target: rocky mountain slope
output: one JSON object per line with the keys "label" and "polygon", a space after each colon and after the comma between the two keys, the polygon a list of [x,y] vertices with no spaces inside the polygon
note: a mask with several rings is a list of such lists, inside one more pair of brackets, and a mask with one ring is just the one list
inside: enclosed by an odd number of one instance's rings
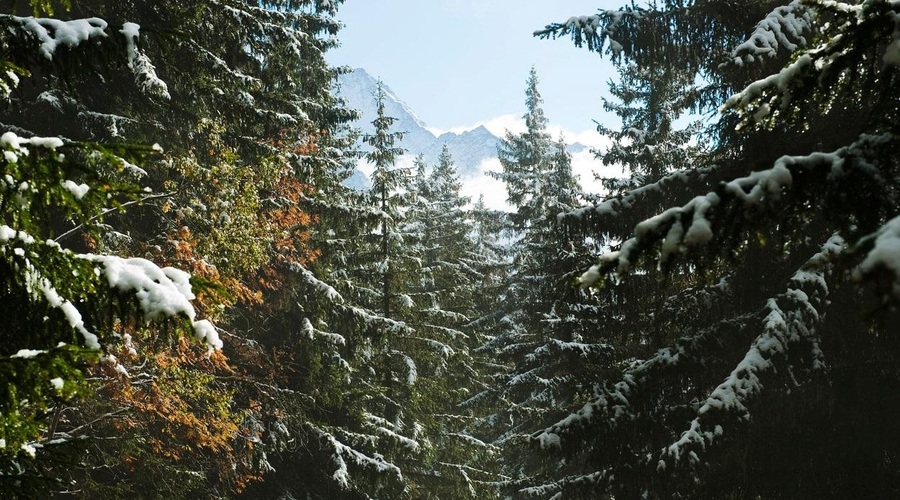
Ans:
{"label": "rocky mountain slope", "polygon": [[[386,84],[382,84],[386,95],[385,106],[386,115],[396,118],[392,130],[405,133],[400,145],[412,155],[422,154],[430,165],[435,163],[444,145],[448,146],[461,176],[476,175],[481,162],[486,159],[496,157],[499,139],[482,126],[458,134],[450,132],[437,136],[427,129],[426,125]],[[372,123],[376,113],[374,98],[378,81],[363,69],[355,69],[350,73],[341,76],[337,88],[337,94],[344,98],[350,107],[359,111],[362,115],[355,125],[365,134],[373,131]]]}

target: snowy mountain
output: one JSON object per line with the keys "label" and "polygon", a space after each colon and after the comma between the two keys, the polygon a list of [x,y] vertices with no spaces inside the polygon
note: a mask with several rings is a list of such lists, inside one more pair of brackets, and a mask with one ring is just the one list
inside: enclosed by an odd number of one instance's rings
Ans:
{"label": "snowy mountain", "polygon": [[[480,168],[485,161],[497,158],[497,149],[501,139],[483,126],[459,133],[447,132],[437,136],[428,129],[426,123],[384,83],[382,85],[386,96],[385,107],[386,115],[396,119],[391,130],[405,133],[399,145],[412,156],[423,155],[429,165],[435,165],[444,145],[448,147],[461,178],[466,179],[484,178]],[[377,112],[374,98],[379,81],[363,69],[358,68],[339,78],[335,91],[337,95],[345,99],[349,107],[360,112],[360,118],[352,125],[361,130],[362,134],[372,133],[374,129],[372,124]],[[357,170],[347,182],[349,186],[359,189],[367,188],[369,182],[368,177],[361,171]],[[583,152],[589,156],[587,147],[580,143],[568,144],[569,153],[575,155]],[[359,141],[363,151],[368,150],[368,146]]]}
{"label": "snowy mountain", "polygon": [[[382,84],[386,95],[385,108],[386,115],[396,118],[391,130],[405,133],[399,145],[413,155],[423,154],[427,163],[435,164],[444,145],[448,146],[460,175],[464,177],[477,174],[479,166],[483,160],[496,157],[499,139],[482,126],[459,134],[450,132],[437,136],[427,129],[425,124],[387,85]],[[355,125],[365,134],[373,132],[372,122],[376,114],[374,98],[378,81],[363,69],[355,69],[350,73],[341,76],[338,82],[337,94],[344,98],[350,107],[359,111],[362,115]]]}

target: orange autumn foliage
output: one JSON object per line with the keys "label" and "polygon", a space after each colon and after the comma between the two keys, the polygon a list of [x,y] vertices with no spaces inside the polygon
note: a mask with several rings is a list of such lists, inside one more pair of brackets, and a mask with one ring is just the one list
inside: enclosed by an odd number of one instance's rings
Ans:
{"label": "orange autumn foliage", "polygon": [[273,237],[272,246],[273,252],[269,263],[257,271],[257,282],[261,289],[272,291],[280,289],[285,284],[282,265],[294,263],[304,266],[311,264],[319,255],[321,251],[309,247],[311,225],[316,222],[316,218],[300,209],[301,196],[310,194],[312,190],[310,186],[304,185],[295,177],[286,172],[275,187],[272,198],[277,201],[272,208],[261,215],[271,229]]}
{"label": "orange autumn foliage", "polygon": [[[207,469],[213,465],[215,476],[233,491],[238,492],[261,477],[253,466],[252,447],[236,446],[248,438],[251,431],[242,427],[243,412],[233,410],[233,389],[218,379],[231,372],[224,355],[219,351],[209,352],[190,338],[182,337],[168,349],[147,336],[140,340],[131,340],[122,344],[116,354],[116,361],[103,363],[98,370],[104,381],[100,391],[107,403],[125,411],[107,422],[118,435],[140,436],[145,452],[189,468]],[[119,465],[131,473],[138,473],[143,464],[132,455],[124,454]],[[117,364],[128,372],[127,377]]]}

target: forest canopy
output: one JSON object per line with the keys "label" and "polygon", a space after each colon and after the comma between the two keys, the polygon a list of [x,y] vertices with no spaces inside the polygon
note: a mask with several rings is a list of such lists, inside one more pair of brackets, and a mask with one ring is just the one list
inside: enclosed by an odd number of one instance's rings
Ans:
{"label": "forest canopy", "polygon": [[[535,68],[524,81],[524,132],[506,132],[497,153],[509,211],[492,210],[465,195],[449,148],[431,165],[421,156],[410,169],[382,86],[373,97],[377,113],[370,135],[351,128],[357,113],[337,96],[335,79],[350,69],[330,66],[325,56],[340,40],[340,0],[126,2],[33,0],[10,3],[0,11],[0,318],[0,498],[885,498],[900,495],[898,412],[900,292],[900,2],[895,0],[758,2],[656,1],[576,16],[540,27],[533,36],[608,58],[618,70],[601,102],[620,122],[597,124],[610,145],[593,152],[600,162],[623,169],[597,196],[580,188],[565,141],[551,136]],[[351,189],[346,183],[361,158],[373,166],[368,189]]]}

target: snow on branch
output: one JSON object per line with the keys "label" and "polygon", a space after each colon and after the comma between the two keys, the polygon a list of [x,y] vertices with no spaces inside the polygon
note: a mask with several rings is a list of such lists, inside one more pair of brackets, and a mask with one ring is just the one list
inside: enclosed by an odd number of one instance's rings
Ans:
{"label": "snow on branch", "polygon": [[780,103],[781,109],[786,109],[791,100],[790,88],[793,83],[813,68],[815,51],[811,51],[802,55],[778,72],[760,80],[753,82],[738,93],[729,98],[719,111],[724,112],[731,109],[746,107],[752,102],[762,97],[765,92],[775,92],[768,102],[764,102],[758,106],[753,115],[754,120],[761,120],[770,114],[773,104]]}
{"label": "snow on branch", "polygon": [[146,259],[138,258],[124,258],[109,255],[79,254],[78,257],[99,265],[96,269],[100,276],[105,277],[110,288],[126,293],[132,293],[137,300],[144,317],[148,320],[154,320],[182,315],[190,320],[197,339],[206,343],[211,350],[222,348],[223,344],[214,326],[207,320],[195,321],[196,313],[190,301],[195,298],[191,288],[190,275],[183,271],[170,267],[161,268]]}
{"label": "snow on branch", "polygon": [[[427,324],[426,326],[432,331],[451,339],[466,339],[470,338],[469,335],[458,329],[443,326],[435,324]],[[468,318],[464,315],[450,311],[446,311],[434,308],[430,308],[419,311],[420,312],[440,318],[458,319],[462,321],[468,321]]]}
{"label": "snow on branch", "polygon": [[751,63],[762,57],[775,57],[781,47],[792,52],[806,45],[807,41],[804,35],[810,30],[813,19],[813,12],[800,0],[793,0],[790,4],[778,7],[757,24],[753,32],[747,40],[736,47],[731,54],[732,62],[740,67],[747,63]]}
{"label": "snow on branch", "polygon": [[259,78],[245,73],[237,69],[233,68],[223,59],[191,38],[188,42],[200,57],[211,63],[213,67],[224,72],[224,76],[228,77],[236,83],[243,86],[243,88],[256,90],[261,86],[261,82]]}
{"label": "snow on branch", "polygon": [[[83,336],[86,346],[91,349],[99,349],[100,345],[97,336],[86,329],[82,316],[74,304],[62,297],[50,281],[26,258],[25,263],[25,281],[28,288],[32,293],[40,293],[51,307],[60,309],[71,327]],[[32,236],[23,231],[18,231],[6,225],[0,225],[0,245],[8,245],[12,243],[17,243],[24,246],[35,245],[36,241]],[[23,257],[27,254],[22,247],[17,246],[14,250],[15,254]],[[58,246],[50,245],[62,251]]]}
{"label": "snow on branch", "polygon": [[890,220],[873,235],[861,242],[859,246],[872,244],[864,259],[852,273],[855,280],[883,276],[884,270],[890,274],[890,288],[894,299],[900,301],[900,215]]}
{"label": "snow on branch", "polygon": [[[298,192],[297,195],[300,201],[314,209],[322,212],[337,213],[339,216],[356,217],[368,220],[377,219],[380,215],[380,210],[367,206],[353,206],[352,204],[340,203],[336,203],[329,199],[320,199],[317,197],[311,197],[302,192]],[[288,156],[296,159],[302,157],[301,156],[292,153]]]}
{"label": "snow on branch", "polygon": [[621,52],[622,44],[614,39],[618,30],[626,18],[639,19],[645,15],[642,11],[627,7],[620,10],[606,10],[594,15],[584,16],[573,16],[563,23],[555,23],[547,25],[544,29],[535,31],[532,35],[541,38],[558,38],[570,34],[577,48],[582,46],[586,40],[589,51],[600,52],[608,40],[609,49],[615,54]]}
{"label": "snow on branch", "polygon": [[314,287],[318,291],[323,294],[327,301],[340,304],[344,302],[344,299],[336,289],[327,283],[318,279],[312,272],[301,265],[294,262],[289,263],[290,270],[301,275],[306,282]]}
{"label": "snow on branch", "polygon": [[883,57],[883,62],[888,65],[900,67],[900,13],[892,11],[891,16],[894,23],[894,30],[891,41],[885,50]]}
{"label": "snow on branch", "polygon": [[420,443],[414,439],[404,436],[398,432],[400,429],[395,425],[382,418],[370,413],[364,413],[364,416],[371,428],[378,434],[389,438],[407,448],[410,452],[415,453],[419,451],[421,447]]}
{"label": "snow on branch", "polygon": [[743,358],[725,380],[713,390],[697,412],[697,416],[677,441],[663,450],[660,467],[665,468],[663,461],[668,458],[677,461],[686,456],[693,462],[698,460],[697,452],[705,448],[725,432],[722,426],[717,424],[711,426],[706,422],[715,419],[715,414],[728,412],[738,415],[742,421],[749,419],[750,413],[746,403],[762,391],[761,375],[786,368],[782,365],[791,346],[806,343],[810,350],[811,369],[824,369],[823,356],[820,349],[815,327],[821,319],[819,309],[826,304],[829,291],[826,279],[833,260],[845,252],[846,245],[843,239],[835,233],[822,247],[821,251],[809,259],[790,279],[786,292],[778,297],[769,299],[764,309],[767,313],[762,322],[762,332],[753,342]]}
{"label": "snow on branch", "polygon": [[763,204],[780,199],[783,191],[791,187],[794,175],[801,170],[829,169],[829,180],[834,180],[846,172],[845,160],[850,159],[849,168],[872,169],[865,159],[874,149],[896,140],[897,136],[888,133],[880,135],[863,135],[855,143],[831,153],[818,152],[803,156],[784,156],[778,159],[772,168],[755,172],[723,184],[717,191],[696,197],[684,206],[671,208],[636,225],[633,237],[624,242],[619,250],[600,256],[599,263],[587,270],[579,279],[583,287],[594,286],[607,272],[615,271],[617,278],[621,278],[630,271],[639,258],[658,243],[660,247],[658,263],[661,267],[677,252],[683,252],[706,245],[716,236],[709,218],[711,214],[721,209],[726,202],[738,203],[746,207]]}
{"label": "snow on branch", "polygon": [[289,49],[298,59],[303,57],[304,49],[311,44],[306,43],[310,37],[309,33],[297,28],[297,14],[277,10],[270,7],[256,7],[240,4],[240,8],[220,2],[211,2],[211,4],[223,9],[232,16],[233,21],[243,27],[250,25],[255,25],[255,32],[262,33],[280,46]]}
{"label": "snow on branch", "polygon": [[564,477],[552,483],[528,487],[520,489],[519,492],[528,497],[550,498],[552,500],[557,500],[563,498],[563,490],[570,488],[582,486],[592,486],[611,479],[610,470],[604,470],[582,475],[570,476]]}
{"label": "snow on branch", "polygon": [[[895,0],[874,0],[855,5],[843,4],[831,1],[816,2],[820,8],[831,10],[838,17],[828,27],[833,36],[824,36],[821,44],[814,48],[807,50],[777,73],[752,83],[726,101],[720,108],[720,112],[737,111],[743,118],[738,128],[754,121],[761,121],[776,109],[786,110],[790,105],[794,96],[819,96],[814,92],[796,92],[797,87],[804,85],[827,86],[826,91],[833,92],[832,85],[844,71],[852,71],[860,57],[865,57],[861,51],[889,42],[885,63],[892,64],[895,49],[900,50],[897,33],[898,6]],[[868,44],[859,44],[847,33],[864,32],[870,33]],[[796,19],[789,23],[795,29],[800,27],[803,21]],[[886,17],[890,22],[884,22]]]}
{"label": "snow on branch", "polygon": [[437,464],[443,467],[457,472],[462,478],[465,483],[468,492],[471,497],[474,498],[478,497],[478,490],[474,487],[477,485],[483,485],[496,486],[493,482],[484,481],[470,478],[470,473],[473,472],[479,475],[487,477],[495,477],[494,473],[481,469],[476,468],[469,465],[438,461]]}
{"label": "snow on branch", "polygon": [[315,328],[309,318],[304,317],[301,321],[301,332],[311,340],[317,335],[323,338],[327,341],[335,345],[346,345],[346,340],[344,336],[339,334],[323,331]]}
{"label": "snow on branch", "polygon": [[315,426],[311,426],[313,432],[330,445],[334,451],[332,457],[337,467],[332,477],[343,489],[350,489],[350,475],[348,465],[345,459],[349,459],[353,463],[360,466],[372,468],[379,472],[386,472],[393,473],[398,479],[402,480],[402,474],[399,468],[395,465],[386,461],[379,455],[371,457],[353,448],[342,443],[333,435]]}
{"label": "snow on branch", "polygon": [[4,159],[10,163],[16,163],[21,156],[27,157],[30,153],[29,149],[24,146],[28,145],[44,148],[53,152],[64,145],[64,141],[57,137],[32,137],[28,138],[22,137],[11,131],[8,131],[0,135],[0,147],[3,151]]}
{"label": "snow on branch", "polygon": [[71,48],[75,47],[93,38],[102,38],[106,37],[107,22],[102,19],[96,18],[79,19],[68,21],[61,21],[57,19],[9,16],[2,16],[21,26],[27,32],[34,36],[40,44],[39,52],[51,61],[59,45]]}
{"label": "snow on branch", "polygon": [[135,80],[141,90],[147,94],[169,100],[171,97],[169,93],[167,84],[158,77],[154,66],[146,55],[138,49],[137,44],[140,37],[140,25],[129,22],[125,22],[120,32],[126,39],[127,44],[128,62],[128,66],[134,73]]}
{"label": "snow on branch", "polygon": [[0,100],[5,100],[9,99],[14,88],[17,88],[19,83],[19,75],[23,70],[19,69],[4,61],[0,61]]}
{"label": "snow on branch", "polygon": [[[194,297],[187,273],[171,267],[160,268],[148,260],[136,258],[126,259],[116,256],[88,254],[79,254],[74,257],[101,265],[96,270],[99,276],[105,276],[109,287],[124,292],[133,292],[146,319],[152,320],[183,315],[190,320],[197,339],[206,343],[211,350],[221,348],[223,344],[214,326],[207,320],[195,320],[196,314],[190,302]],[[51,307],[60,309],[71,327],[83,336],[87,348],[96,349],[101,348],[97,335],[87,330],[80,312],[72,302],[62,297],[53,285],[29,260],[25,259],[25,280],[29,290],[42,296]],[[3,224],[0,228],[0,245],[18,244],[26,246],[39,244],[33,237],[22,231],[18,231]],[[72,254],[51,240],[42,244],[65,254]],[[23,256],[27,253],[18,246],[14,253]]]}
{"label": "snow on branch", "polygon": [[381,328],[384,334],[405,335],[413,334],[414,330],[404,322],[378,315],[359,307],[350,305],[338,304],[338,308],[355,319],[361,321],[367,326]]}
{"label": "snow on branch", "polygon": [[668,377],[672,369],[678,369],[686,364],[703,363],[698,357],[713,345],[718,345],[725,341],[724,333],[731,329],[729,325],[746,324],[756,318],[756,314],[743,314],[717,323],[691,336],[680,338],[676,345],[658,350],[656,354],[648,359],[632,362],[618,383],[594,387],[594,399],[549,427],[532,435],[532,439],[543,448],[560,448],[565,435],[585,427],[591,423],[601,422],[611,429],[636,417],[632,402],[640,397],[640,393],[649,380]]}
{"label": "snow on branch", "polygon": [[427,345],[435,352],[440,354],[443,358],[447,359],[454,355],[456,352],[453,348],[446,344],[437,340],[425,337],[407,336],[407,339],[419,341]]}
{"label": "snow on branch", "polygon": [[34,290],[39,290],[41,294],[50,306],[61,310],[70,326],[80,334],[81,334],[85,342],[85,346],[90,349],[99,349],[100,346],[97,335],[88,331],[85,326],[82,315],[75,305],[68,300],[63,298],[49,280],[45,277],[27,261],[26,270],[26,279],[29,289]]}
{"label": "snow on branch", "polygon": [[689,187],[695,185],[697,181],[705,181],[719,171],[718,167],[708,166],[685,171],[674,172],[665,176],[655,183],[645,185],[632,190],[625,194],[614,198],[607,199],[600,203],[579,208],[568,212],[560,213],[557,217],[559,223],[573,223],[580,219],[595,217],[620,217],[642,200],[654,194],[658,195],[662,193],[672,192],[675,187]]}
{"label": "snow on branch", "polygon": [[615,350],[612,345],[604,343],[592,343],[570,342],[557,339],[550,339],[547,344],[542,345],[530,353],[526,355],[526,361],[531,362],[536,362],[543,358],[547,358],[561,354],[573,354],[579,357],[600,356],[608,355]]}
{"label": "snow on branch", "polygon": [[[66,21],[49,18],[6,16],[0,16],[0,19],[6,19],[19,26],[26,33],[34,37],[39,43],[38,51],[46,58],[52,61],[59,47],[73,48],[93,39],[100,39],[109,37],[107,32],[108,24],[105,20],[96,17]],[[127,65],[133,72],[138,87],[146,94],[166,99],[171,99],[165,82],[159,78],[152,61],[137,47],[140,25],[126,21],[118,32],[126,39],[127,55]]]}
{"label": "snow on branch", "polygon": [[[841,236],[834,235],[802,266],[790,278],[784,294],[768,300],[762,314],[756,313],[733,318],[732,322],[742,325],[755,318],[761,325],[762,333],[753,340],[749,349],[725,381],[716,387],[697,411],[697,416],[678,441],[663,449],[659,467],[664,470],[666,460],[688,457],[692,462],[699,459],[698,453],[726,431],[718,422],[708,423],[717,412],[730,412],[742,418],[748,418],[747,402],[762,390],[760,375],[784,368],[793,377],[793,367],[783,367],[781,362],[791,346],[805,346],[810,370],[819,370],[825,367],[815,326],[821,319],[819,309],[827,302],[829,289],[826,279],[833,260],[847,250]],[[612,428],[634,417],[631,399],[636,397],[641,384],[653,375],[664,376],[666,369],[686,362],[697,349],[703,350],[703,344],[723,341],[721,327],[713,326],[694,337],[681,340],[677,346],[662,349],[652,358],[636,363],[626,371],[621,381],[610,387],[596,389],[595,399],[553,425],[533,435],[532,439],[543,448],[561,448],[564,434],[586,427],[588,423],[600,419]]]}

